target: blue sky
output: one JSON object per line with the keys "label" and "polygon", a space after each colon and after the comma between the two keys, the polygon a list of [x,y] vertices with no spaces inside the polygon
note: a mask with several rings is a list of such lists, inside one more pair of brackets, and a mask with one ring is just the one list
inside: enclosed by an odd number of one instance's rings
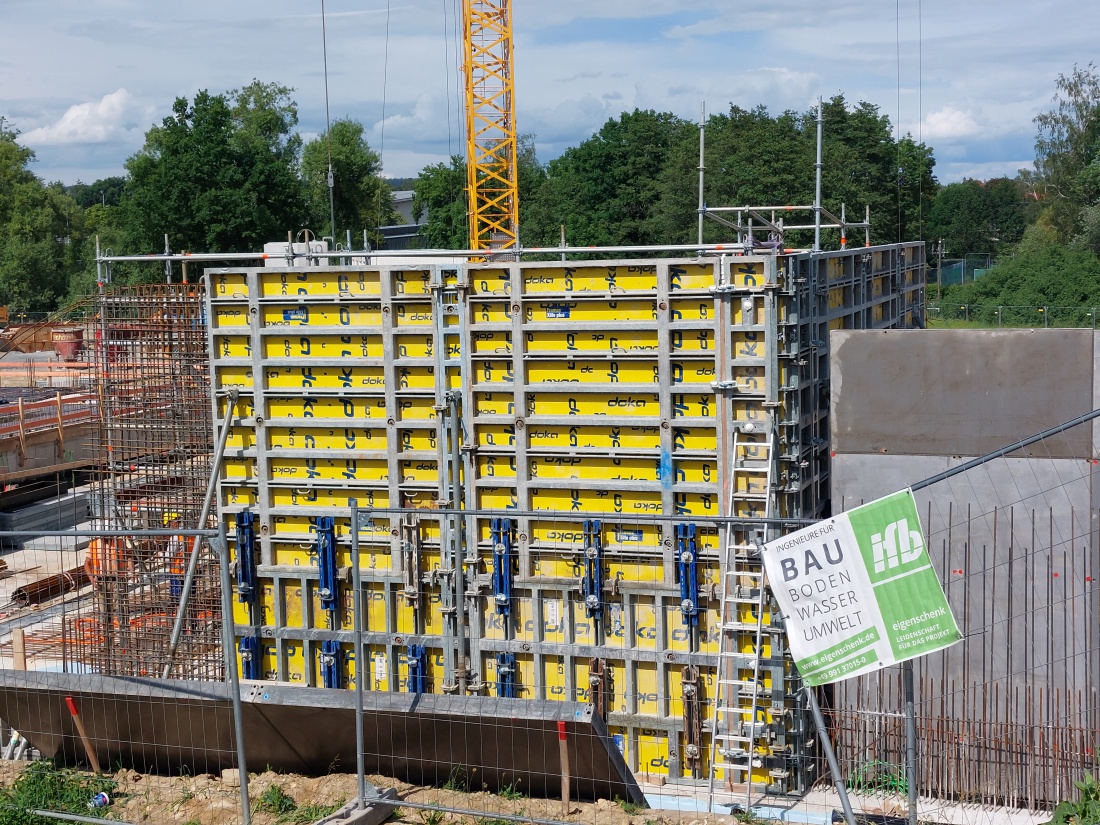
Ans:
{"label": "blue sky", "polygon": [[[1049,106],[1057,76],[1096,58],[1100,3],[1086,0],[773,0],[767,4],[708,0],[513,0],[518,128],[535,136],[540,159],[549,160],[592,134],[609,118],[638,107],[666,110],[695,120],[703,101],[712,113],[734,105],[805,111],[821,96],[843,93],[848,100],[873,102],[896,124],[933,147],[940,181],[1011,175],[1033,160],[1034,116]],[[37,175],[70,183],[122,173],[124,160],[140,148],[146,129],[168,114],[174,97],[237,88],[256,78],[295,87],[303,135],[310,137],[325,128],[320,0],[193,0],[174,4],[131,0],[0,0],[0,115],[38,155]],[[331,113],[365,122],[372,147],[382,150],[385,174],[404,177],[463,150],[457,24],[460,0],[389,0],[330,0],[326,0]]]}

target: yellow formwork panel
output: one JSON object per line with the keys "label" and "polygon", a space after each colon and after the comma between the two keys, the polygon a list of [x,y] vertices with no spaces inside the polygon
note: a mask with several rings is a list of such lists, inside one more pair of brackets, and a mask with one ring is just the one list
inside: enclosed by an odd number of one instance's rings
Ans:
{"label": "yellow formwork panel", "polygon": [[[756,287],[764,285],[766,276],[763,261],[739,261],[731,264],[730,271],[730,282],[737,287]],[[699,269],[706,269],[706,265],[701,265]],[[708,288],[697,286],[693,288]],[[673,284],[675,289],[675,280]],[[709,276],[713,279],[713,275]]]}
{"label": "yellow formwork panel", "polygon": [[466,274],[472,294],[480,298],[487,298],[491,296],[507,296],[510,292],[510,275],[508,270],[489,266],[484,267],[471,267]]}
{"label": "yellow formwork panel", "polygon": [[[290,396],[286,397],[270,396],[268,401],[270,424],[276,426],[282,423],[278,419],[340,418],[351,419],[386,419],[386,399],[384,395],[372,393],[368,395],[343,395],[339,397],[325,396]],[[426,399],[423,405],[431,409],[431,405]],[[433,409],[431,417],[435,415]]]}
{"label": "yellow formwork panel", "polygon": [[247,299],[248,295],[245,274],[240,272],[226,273],[215,272],[210,275],[211,295],[215,300],[236,298]]}
{"label": "yellow formwork panel", "polygon": [[223,500],[228,506],[237,507],[253,507],[257,502],[257,493],[255,488],[245,486],[231,485],[223,485],[221,489],[223,496]]}
{"label": "yellow formwork panel", "polygon": [[248,307],[237,305],[235,306],[215,306],[213,312],[213,328],[219,329],[237,327],[242,327],[246,328],[250,325]]}
{"label": "yellow formwork panel", "polygon": [[229,481],[245,481],[254,479],[256,474],[256,464],[254,459],[248,458],[226,457],[223,461],[223,477]]}
{"label": "yellow formwork panel", "polygon": [[[262,338],[263,343],[262,352],[265,358],[293,358],[307,361],[312,358],[349,358],[378,360],[383,358],[383,341],[380,335],[348,335],[344,336],[295,334],[291,335],[267,335]],[[418,342],[416,346],[410,346],[411,352],[405,353],[412,357],[423,357],[425,348],[422,336],[407,336],[402,340]],[[242,357],[245,353],[229,351],[224,354],[231,357]],[[428,337],[426,350],[430,356],[432,340]]]}
{"label": "yellow formwork panel", "polygon": [[508,297],[490,299],[484,298],[472,299],[469,304],[472,319],[480,325],[491,324],[506,326],[511,324],[511,302]]}
{"label": "yellow formwork panel", "polygon": [[[288,483],[285,485],[274,485],[270,487],[269,503],[275,507],[303,506],[320,507],[347,507],[350,499],[357,499],[361,508],[379,507],[380,508],[389,506],[388,490],[379,483],[373,488],[361,486],[351,487],[346,486],[336,489],[313,486],[302,486]],[[361,531],[361,535],[366,535],[366,531]]]}
{"label": "yellow formwork panel", "polygon": [[494,415],[515,416],[515,398],[512,393],[502,392],[492,392],[476,391],[473,395],[473,402],[474,414],[478,416]]}
{"label": "yellow formwork panel", "polygon": [[885,306],[881,304],[872,307],[872,319],[877,322],[884,320]]}
{"label": "yellow formwork panel", "polygon": [[386,390],[420,389],[433,392],[436,383],[434,367],[397,365],[395,386],[387,386],[384,367],[380,364],[362,364],[349,359],[348,366],[321,366],[269,367],[265,371],[268,386],[276,391],[280,389],[369,390],[379,391]]}
{"label": "yellow formwork panel", "polygon": [[[670,300],[670,317],[673,322],[680,321],[711,321],[715,316],[715,310],[713,300],[702,296],[694,298],[682,298]],[[739,306],[735,309],[735,318],[740,319],[741,310]],[[735,323],[744,323],[741,321],[735,319]],[[656,311],[656,303],[653,310]]]}
{"label": "yellow formwork panel", "polygon": [[[538,323],[565,321],[572,323],[618,322],[637,322],[650,323],[659,318],[657,300],[635,299],[620,300],[613,298],[602,300],[571,300],[567,299],[539,301],[530,301],[524,304],[524,317],[527,322]],[[475,324],[484,320],[481,315],[475,313]]]}
{"label": "yellow formwork panel", "polygon": [[284,648],[285,665],[289,683],[306,683],[307,665],[306,658],[305,643],[300,641],[287,642]]}
{"label": "yellow formwork panel", "polygon": [[[273,480],[293,479],[298,480],[311,480],[316,479],[331,480],[340,479],[374,481],[380,481],[388,479],[388,461],[384,459],[368,460],[364,459],[294,458],[285,458],[273,456],[269,460],[268,464]],[[406,465],[412,462],[401,462]],[[433,470],[436,463],[432,462]]]}
{"label": "yellow formwork panel", "polygon": [[[541,392],[537,389],[529,394],[528,415],[566,416],[573,415],[591,417],[605,415],[613,415],[620,418],[631,417],[655,417],[660,415],[660,399],[658,395],[646,393],[596,393],[579,391],[574,395],[564,392]],[[697,400],[708,399],[708,406],[713,400],[713,395],[707,396],[685,395],[685,405],[691,403],[686,399]],[[699,413],[684,411],[686,415]]]}
{"label": "yellow formwork panel", "polygon": [[[661,429],[656,426],[603,426],[581,425],[573,426],[540,424],[526,429],[527,445],[532,449],[566,449],[583,448],[637,450],[659,450]],[[714,451],[715,430],[706,428],[676,428],[673,433],[674,451]],[[477,427],[477,442],[479,446],[514,447],[516,438],[515,425],[501,424],[484,424]]]}
{"label": "yellow formwork panel", "polygon": [[[382,422],[376,423],[374,427],[350,426],[354,421],[348,420],[349,426],[329,427],[310,426],[308,422],[294,422],[293,426],[267,426],[269,448],[274,449],[301,449],[337,451],[352,450],[375,450],[384,452],[391,447],[388,441],[387,432]],[[403,429],[392,446],[399,451],[405,452],[420,450],[436,454],[436,433],[433,429]]]}
{"label": "yellow formwork panel", "polygon": [[828,303],[829,309],[838,309],[846,305],[846,298],[845,300],[846,290],[844,287],[834,287],[829,289],[828,294]]}
{"label": "yellow formwork panel", "polygon": [[226,438],[226,447],[228,451],[250,449],[256,446],[256,435],[255,430],[239,426],[230,426],[228,434]]}
{"label": "yellow formwork panel", "polygon": [[494,355],[512,354],[512,333],[508,331],[483,331],[474,332],[471,336],[471,348],[474,355]]}
{"label": "yellow formwork panel", "polygon": [[[434,324],[434,316],[430,307],[422,304],[415,304],[409,305],[399,302],[393,306],[394,323],[398,330],[408,328],[423,331],[427,328],[431,328]],[[364,323],[363,326],[371,326],[380,327],[382,323],[381,313],[373,323]]]}
{"label": "yellow formwork panel", "polygon": [[337,306],[333,305],[301,304],[265,304],[260,307],[260,316],[263,327],[268,328],[276,327],[301,328],[342,327],[358,330],[365,328],[381,328],[383,316],[380,304],[376,302],[369,303],[365,302]]}

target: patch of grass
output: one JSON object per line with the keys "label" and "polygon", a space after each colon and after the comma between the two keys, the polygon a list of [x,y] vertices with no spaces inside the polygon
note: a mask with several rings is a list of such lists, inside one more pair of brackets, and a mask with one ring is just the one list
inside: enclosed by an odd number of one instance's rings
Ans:
{"label": "patch of grass", "polygon": [[518,787],[519,781],[508,785],[501,789],[498,795],[502,798],[508,800],[517,800],[525,798],[527,796]]}
{"label": "patch of grass", "polygon": [[633,815],[639,813],[643,808],[641,805],[621,798],[616,795],[613,801],[628,815]]}
{"label": "patch of grass", "polygon": [[443,790],[467,792],[469,788],[469,782],[466,771],[465,766],[457,765],[452,768],[449,778],[442,786]]}
{"label": "patch of grass", "polygon": [[183,825],[201,825],[200,820],[192,818],[183,823]]}
{"label": "patch of grass", "polygon": [[495,818],[477,818],[475,821],[477,825],[515,825],[511,821]]}
{"label": "patch of grass", "polygon": [[56,821],[31,815],[28,809],[42,809],[68,813],[88,814],[88,802],[98,793],[105,792],[111,797],[112,803],[118,798],[117,783],[109,778],[84,774],[74,770],[58,768],[50,761],[37,761],[29,764],[11,786],[0,789],[0,821],[7,825],[48,825]]}
{"label": "patch of grass", "polygon": [[444,818],[444,813],[439,810],[433,810],[419,809],[418,816],[423,825],[441,825]]}
{"label": "patch of grass", "polygon": [[265,789],[255,803],[253,810],[257,812],[264,812],[273,814],[277,816],[281,816],[295,812],[298,808],[296,801],[277,785],[273,784]]}
{"label": "patch of grass", "polygon": [[309,825],[330,815],[343,806],[336,804],[332,805],[310,804],[301,806],[295,810],[279,816],[276,822],[280,825]]}

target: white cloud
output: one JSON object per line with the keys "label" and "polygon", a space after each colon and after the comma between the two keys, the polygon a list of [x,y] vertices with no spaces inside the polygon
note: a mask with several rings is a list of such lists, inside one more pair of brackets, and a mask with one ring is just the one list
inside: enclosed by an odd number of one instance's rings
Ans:
{"label": "white cloud", "polygon": [[928,114],[924,119],[921,125],[921,132],[924,138],[929,140],[946,139],[957,139],[971,137],[981,133],[982,128],[970,111],[962,111],[952,106],[945,106],[939,110]]}
{"label": "white cloud", "polygon": [[136,130],[145,131],[144,119],[136,123],[134,117],[138,108],[132,95],[124,87],[114,92],[104,95],[100,100],[72,105],[55,123],[31,130],[22,139],[27,145],[60,145],[105,143],[129,137]]}

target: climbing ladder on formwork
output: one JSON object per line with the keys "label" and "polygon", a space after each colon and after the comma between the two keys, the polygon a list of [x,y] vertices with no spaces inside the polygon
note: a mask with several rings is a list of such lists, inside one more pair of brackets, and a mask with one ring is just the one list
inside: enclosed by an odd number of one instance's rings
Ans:
{"label": "climbing ladder on formwork", "polygon": [[[759,547],[766,538],[764,529],[745,531],[732,528],[727,529],[722,557],[720,605],[720,643],[711,762],[711,790],[722,772],[725,786],[732,791],[744,785],[746,811],[750,808],[755,774],[766,768],[763,756],[770,752],[768,717],[762,705],[770,679],[765,682],[763,668],[765,627],[764,620],[767,599]],[[769,434],[751,441],[735,432],[731,460],[729,512],[735,514],[737,502],[755,502],[764,518],[771,518],[774,460],[774,436]]]}
{"label": "climbing ladder on formwork", "polygon": [[716,289],[716,315],[720,320],[719,353],[715,386],[721,414],[730,425],[720,451],[727,457],[724,482],[727,494],[725,514],[735,520],[727,529],[721,551],[720,588],[720,635],[709,771],[711,798],[716,791],[734,794],[748,809],[755,794],[798,794],[808,787],[812,761],[806,758],[807,728],[801,706],[801,682],[785,651],[785,638],[764,577],[759,547],[780,534],[773,519],[801,516],[800,492],[806,460],[801,376],[812,366],[806,347],[813,336],[805,327],[806,302],[799,298],[802,288],[774,258],[763,274],[748,275],[735,258],[724,263]]}

